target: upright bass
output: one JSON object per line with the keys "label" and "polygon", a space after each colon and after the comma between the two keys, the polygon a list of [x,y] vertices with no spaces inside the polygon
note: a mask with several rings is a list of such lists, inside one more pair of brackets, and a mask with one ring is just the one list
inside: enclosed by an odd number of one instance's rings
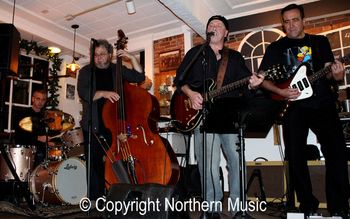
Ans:
{"label": "upright bass", "polygon": [[[164,144],[158,133],[155,121],[159,115],[159,105],[157,99],[151,95],[144,89],[140,87],[132,85],[125,81],[123,81],[121,69],[122,65],[121,57],[117,57],[116,88],[116,92],[120,95],[120,99],[114,103],[107,101],[103,108],[103,120],[105,127],[111,131],[112,137],[112,142],[111,146],[107,152],[107,158],[105,162],[105,174],[106,186],[108,189],[111,184],[123,182],[118,175],[118,170],[112,169],[117,162],[124,164],[126,174],[130,183],[135,184],[152,183],[165,184],[176,184],[179,177],[179,167],[174,153],[170,147]],[[128,40],[122,30],[118,30],[118,40],[116,44],[117,50],[124,49]]]}

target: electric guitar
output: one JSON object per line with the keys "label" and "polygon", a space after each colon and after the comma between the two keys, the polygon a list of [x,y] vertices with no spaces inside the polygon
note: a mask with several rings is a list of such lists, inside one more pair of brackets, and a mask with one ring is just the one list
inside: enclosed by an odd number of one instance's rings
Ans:
{"label": "electric guitar", "polygon": [[[295,101],[310,98],[313,94],[313,90],[311,85],[319,79],[321,78],[332,71],[331,69],[331,65],[328,66],[324,68],[309,76],[307,76],[307,66],[305,65],[301,65],[296,71],[295,75],[288,80],[282,83],[278,84],[275,85],[280,88],[285,88],[289,87],[298,89],[300,93],[298,97],[294,99],[288,100],[286,105],[281,115],[282,116],[286,111],[289,106],[291,101]],[[347,54],[347,55],[343,57],[338,59],[339,61],[343,63],[350,60],[350,54]],[[282,96],[272,93],[271,98],[275,100],[285,100]]]}
{"label": "electric guitar", "polygon": [[[199,124],[202,118],[201,110],[196,110],[192,108],[192,104],[190,100],[184,93],[175,91],[171,99],[170,108],[170,113],[173,124],[179,131],[186,133],[191,131],[196,128]],[[250,77],[246,77],[238,81],[228,84],[224,86],[219,89],[215,89],[217,85],[213,79],[208,79],[206,84],[208,85],[207,88],[208,92],[202,95],[204,100],[208,101],[213,102],[216,97],[223,95],[243,86],[249,84]],[[260,74],[265,76],[265,79],[272,80],[280,80],[283,76],[286,70],[283,66],[277,65]]]}

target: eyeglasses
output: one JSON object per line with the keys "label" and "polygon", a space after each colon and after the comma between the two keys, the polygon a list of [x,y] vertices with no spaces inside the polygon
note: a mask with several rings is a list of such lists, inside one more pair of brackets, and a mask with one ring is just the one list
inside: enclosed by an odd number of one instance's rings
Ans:
{"label": "eyeglasses", "polygon": [[106,56],[109,54],[107,53],[102,53],[100,54],[94,54],[95,57],[99,57]]}

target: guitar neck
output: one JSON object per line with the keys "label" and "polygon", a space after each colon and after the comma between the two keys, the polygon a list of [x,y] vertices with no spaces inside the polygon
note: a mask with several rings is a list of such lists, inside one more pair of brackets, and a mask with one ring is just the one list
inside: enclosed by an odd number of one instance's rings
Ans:
{"label": "guitar neck", "polygon": [[328,66],[322,69],[308,77],[310,83],[312,84],[316,81],[330,72],[331,72],[331,65]]}
{"label": "guitar neck", "polygon": [[224,86],[219,89],[215,89],[208,92],[207,95],[208,99],[212,99],[216,97],[230,92],[249,83],[250,76],[245,78],[240,80],[229,84]]}
{"label": "guitar neck", "polygon": [[[332,71],[331,69],[331,65],[328,65],[328,66],[322,69],[308,77],[309,81],[311,84],[315,82],[317,80],[324,76]],[[347,55],[343,57],[338,59],[338,61],[342,62],[343,63],[350,60],[350,54]]]}

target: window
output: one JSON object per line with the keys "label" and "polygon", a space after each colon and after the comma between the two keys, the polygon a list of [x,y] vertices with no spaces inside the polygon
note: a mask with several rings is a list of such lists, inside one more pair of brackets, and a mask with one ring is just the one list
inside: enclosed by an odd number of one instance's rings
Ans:
{"label": "window", "polygon": [[32,92],[35,90],[44,88],[44,83],[48,78],[49,66],[49,62],[42,58],[36,56],[30,55],[20,55],[19,62],[18,78],[12,78],[6,81],[5,96],[5,101],[3,126],[5,132],[9,132],[13,130],[14,124],[11,123],[13,117],[17,112],[26,108],[31,107],[31,100]]}

